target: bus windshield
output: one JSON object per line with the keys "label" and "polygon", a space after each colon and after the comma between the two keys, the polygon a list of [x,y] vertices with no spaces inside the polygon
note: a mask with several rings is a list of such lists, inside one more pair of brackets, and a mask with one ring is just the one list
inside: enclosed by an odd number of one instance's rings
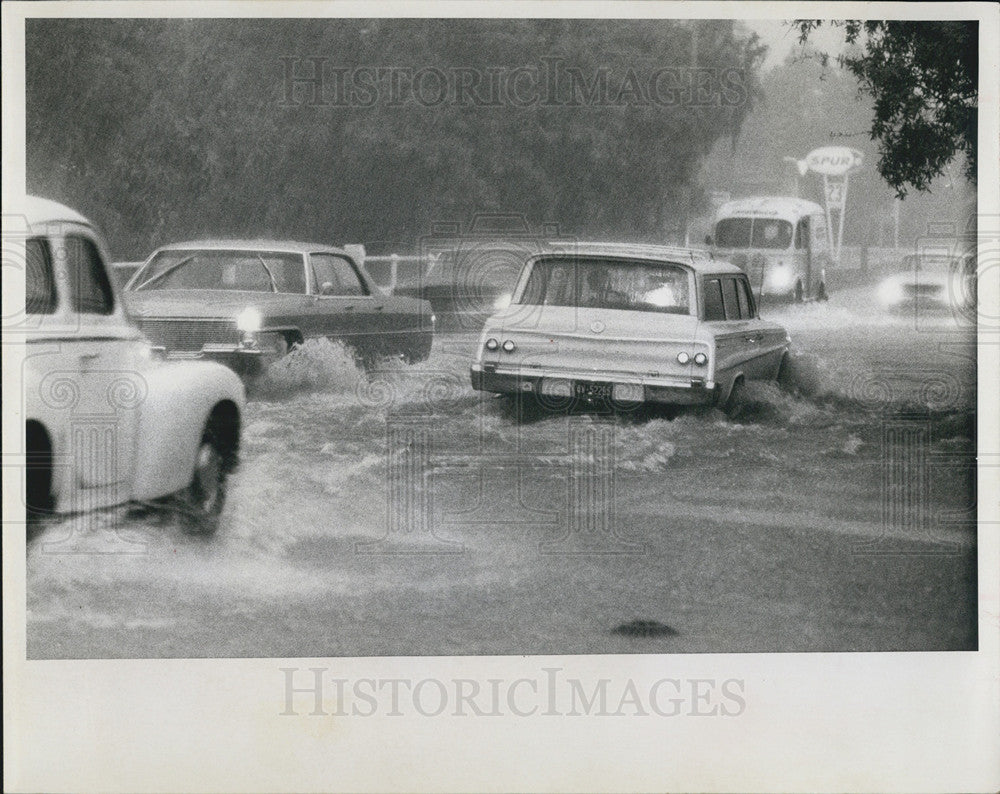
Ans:
{"label": "bus windshield", "polygon": [[793,227],[790,221],[771,218],[736,217],[721,219],[716,225],[715,245],[720,248],[747,248],[786,249],[792,244]]}

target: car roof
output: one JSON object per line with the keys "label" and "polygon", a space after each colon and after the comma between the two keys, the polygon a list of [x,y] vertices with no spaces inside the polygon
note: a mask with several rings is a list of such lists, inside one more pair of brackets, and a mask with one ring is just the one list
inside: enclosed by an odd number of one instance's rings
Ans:
{"label": "car roof", "polygon": [[326,252],[335,253],[350,257],[351,255],[344,249],[326,244],[284,240],[258,239],[203,239],[173,243],[159,247],[156,251],[197,249],[210,250],[241,250],[298,253]]}
{"label": "car roof", "polygon": [[547,250],[532,257],[531,261],[556,255],[577,255],[585,257],[604,257],[625,260],[639,260],[665,263],[680,264],[701,273],[739,273],[743,272],[740,268],[727,261],[715,259],[705,250],[649,244],[637,244],[610,242],[589,242],[550,243]]}
{"label": "car roof", "polygon": [[70,222],[92,227],[90,221],[78,212],[56,201],[36,196],[25,196],[16,206],[21,210],[29,225],[35,225],[54,222]]}
{"label": "car roof", "polygon": [[716,213],[717,218],[733,215],[751,215],[758,216],[773,215],[777,217],[790,218],[824,212],[821,206],[814,202],[795,197],[775,196],[753,196],[727,202],[720,206]]}

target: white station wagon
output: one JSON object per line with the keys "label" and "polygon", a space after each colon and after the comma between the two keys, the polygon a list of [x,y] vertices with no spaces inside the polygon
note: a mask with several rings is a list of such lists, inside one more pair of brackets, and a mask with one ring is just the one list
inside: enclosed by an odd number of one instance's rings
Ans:
{"label": "white station wagon", "polygon": [[644,402],[688,405],[717,404],[730,411],[738,404],[745,381],[776,379],[789,352],[790,339],[783,327],[760,319],[746,274],[736,266],[688,249],[582,243],[531,257],[523,269],[509,307],[491,317],[485,325],[470,375],[474,389],[498,393],[537,395],[543,404],[563,406],[577,400],[626,405]]}
{"label": "white station wagon", "polygon": [[212,362],[163,362],[126,314],[114,279],[109,274],[104,246],[93,226],[81,214],[52,201],[30,197],[5,210],[5,227],[21,218],[23,229],[4,235],[4,261],[24,262],[25,300],[22,318],[8,318],[4,341],[24,342],[23,392],[26,469],[26,503],[29,520],[48,514],[81,512],[132,501],[146,501],[178,493],[185,499],[178,505],[201,530],[213,528],[224,503],[224,476],[236,460],[245,398],[243,384],[230,369]]}

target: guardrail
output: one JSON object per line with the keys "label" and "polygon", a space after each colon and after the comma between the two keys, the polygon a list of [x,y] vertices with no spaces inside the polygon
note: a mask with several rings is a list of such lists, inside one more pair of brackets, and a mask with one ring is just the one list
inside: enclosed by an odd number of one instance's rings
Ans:
{"label": "guardrail", "polygon": [[399,281],[399,268],[401,264],[411,264],[415,263],[421,266],[426,265],[428,269],[421,275],[426,276],[430,274],[440,259],[440,254],[410,255],[389,254],[391,255],[365,256],[364,261],[366,268],[371,264],[389,264],[388,284],[380,283],[380,285],[394,293]]}

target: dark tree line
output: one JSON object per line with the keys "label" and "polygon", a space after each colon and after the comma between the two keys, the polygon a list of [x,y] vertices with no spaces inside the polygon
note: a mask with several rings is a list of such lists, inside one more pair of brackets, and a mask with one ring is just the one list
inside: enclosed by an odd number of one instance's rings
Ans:
{"label": "dark tree line", "polygon": [[[533,224],[556,223],[564,233],[655,240],[691,205],[699,165],[717,140],[736,133],[756,97],[755,73],[764,52],[756,40],[727,21],[419,20],[30,20],[26,29],[28,191],[64,201],[92,216],[107,231],[115,257],[134,258],[167,241],[200,236],[273,236],[335,242],[414,241],[437,220],[462,221],[482,211],[521,213]],[[423,72],[422,91],[393,103],[388,78],[378,83],[376,69],[402,74]],[[307,82],[319,62],[324,82],[316,103]],[[561,75],[556,94],[547,94],[545,68]],[[499,97],[491,95],[491,78],[507,81]],[[512,90],[511,75],[525,66],[529,71]],[[441,74],[448,96],[438,92]]]}

